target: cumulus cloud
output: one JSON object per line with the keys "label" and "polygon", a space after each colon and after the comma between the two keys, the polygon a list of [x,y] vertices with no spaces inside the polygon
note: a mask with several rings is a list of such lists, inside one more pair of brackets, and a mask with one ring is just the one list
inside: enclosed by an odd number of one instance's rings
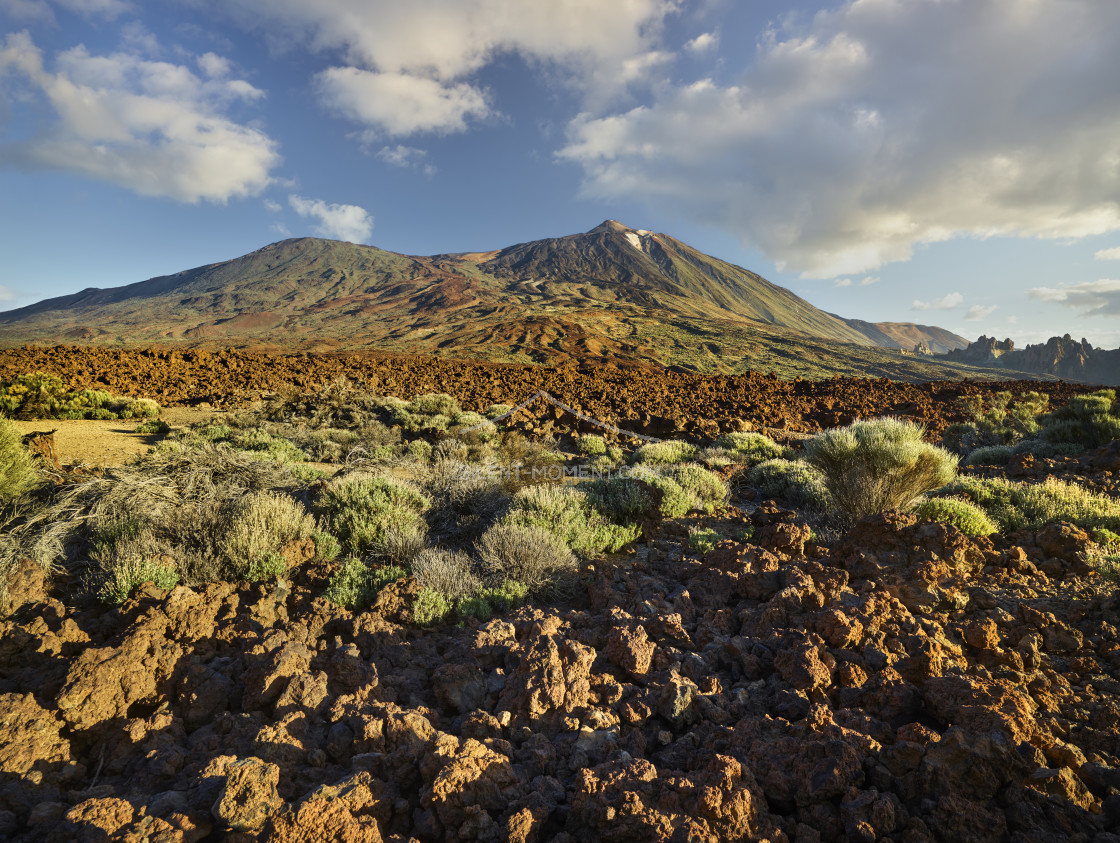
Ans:
{"label": "cumulus cloud", "polygon": [[57,55],[54,73],[46,68],[43,55],[26,32],[11,34],[0,44],[0,80],[14,80],[19,89],[12,92],[18,100],[45,104],[53,112],[54,120],[38,126],[33,139],[0,139],[0,167],[63,170],[112,183],[146,196],[169,197],[183,202],[223,202],[233,197],[257,194],[271,182],[270,171],[280,162],[275,142],[260,130],[237,123],[223,113],[232,105],[261,99],[265,94],[247,82],[220,75],[202,79],[185,66],[148,60],[129,54],[92,55],[82,45]]}
{"label": "cumulus cloud", "polygon": [[354,121],[376,127],[389,135],[408,135],[420,132],[456,132],[466,129],[468,118],[481,118],[489,115],[491,111],[483,92],[466,83],[447,84],[417,75],[373,72],[352,67],[333,67],[317,75],[316,81],[323,102],[331,109]]}
{"label": "cumulus cloud", "polygon": [[853,282],[850,278],[843,278],[835,281],[834,286],[838,288],[844,288],[851,287]]}
{"label": "cumulus cloud", "polygon": [[969,308],[965,317],[965,321],[982,321],[991,315],[998,307],[998,305],[986,306],[975,305]]}
{"label": "cumulus cloud", "polygon": [[357,243],[361,243],[368,239],[374,227],[374,221],[367,211],[359,206],[343,204],[328,204],[321,200],[309,199],[293,194],[289,196],[289,203],[293,210],[302,217],[319,220],[313,231],[320,236]]}
{"label": "cumulus cloud", "polygon": [[1120,280],[1102,279],[1097,281],[1083,283],[1055,288],[1041,287],[1031,289],[1028,294],[1031,299],[1060,303],[1065,306],[1081,310],[1083,316],[1120,316]]}
{"label": "cumulus cloud", "polygon": [[915,246],[961,236],[1014,236],[1074,238],[1120,229],[1120,168],[1116,167],[1120,124],[1120,3],[1080,0],[1026,3],[1021,0],[853,0],[818,14],[799,32],[772,35],[761,43],[754,61],[734,86],[707,80],[661,89],[651,103],[623,112],[603,115],[584,114],[570,125],[567,143],[558,155],[583,167],[585,197],[640,200],[735,233],[787,269],[822,278],[853,274],[912,257]]}
{"label": "cumulus cloud", "polygon": [[1120,260],[1120,247],[1113,248],[1095,251],[1094,257],[1099,260]]}
{"label": "cumulus cloud", "polygon": [[0,285],[0,303],[6,303],[14,300],[16,296],[14,291],[3,285]]}
{"label": "cumulus cloud", "polygon": [[485,91],[469,78],[502,54],[517,54],[532,64],[548,65],[574,80],[592,105],[603,103],[672,58],[654,47],[663,18],[677,6],[678,0],[630,0],[608,3],[597,0],[567,0],[563,3],[543,3],[536,0],[415,0],[406,4],[391,0],[317,0],[225,0],[219,8],[247,27],[264,30],[273,43],[304,45],[341,58],[345,63],[322,72],[315,79],[326,106],[388,137],[426,132],[458,132],[495,111]]}
{"label": "cumulus cloud", "polygon": [[929,302],[914,300],[912,307],[913,310],[921,311],[932,310],[947,310],[955,308],[962,304],[964,299],[963,295],[958,292],[953,292],[940,299]]}
{"label": "cumulus cloud", "polygon": [[689,52],[698,55],[706,54],[717,48],[719,43],[718,33],[712,32],[702,34],[685,43],[684,49]]}

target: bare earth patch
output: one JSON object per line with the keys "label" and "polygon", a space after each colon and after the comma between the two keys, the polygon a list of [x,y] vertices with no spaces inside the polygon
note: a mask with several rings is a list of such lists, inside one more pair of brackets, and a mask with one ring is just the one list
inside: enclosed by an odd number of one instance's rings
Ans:
{"label": "bare earth patch", "polygon": [[[54,431],[55,454],[63,464],[84,464],[88,466],[111,466],[122,465],[137,456],[144,453],[162,437],[154,435],[135,433],[141,422],[137,420],[68,420],[49,419],[32,421],[15,421],[22,434]],[[163,408],[160,418],[174,428],[185,427],[208,418],[216,412],[210,408],[186,407]]]}

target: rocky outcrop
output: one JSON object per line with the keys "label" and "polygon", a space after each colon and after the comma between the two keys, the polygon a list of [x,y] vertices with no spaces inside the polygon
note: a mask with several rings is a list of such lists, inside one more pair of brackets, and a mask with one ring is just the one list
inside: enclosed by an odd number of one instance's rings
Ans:
{"label": "rocky outcrop", "polygon": [[1077,341],[1068,334],[1061,337],[1052,337],[1047,342],[1016,349],[1010,339],[1001,341],[983,336],[963,349],[949,351],[942,359],[978,365],[1003,367],[1017,371],[1050,375],[1070,380],[1109,385],[1120,385],[1120,349],[1112,350],[1096,349],[1085,339]]}

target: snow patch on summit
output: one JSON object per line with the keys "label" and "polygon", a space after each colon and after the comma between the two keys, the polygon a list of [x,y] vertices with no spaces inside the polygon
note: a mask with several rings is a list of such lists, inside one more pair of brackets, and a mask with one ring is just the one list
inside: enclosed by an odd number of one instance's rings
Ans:
{"label": "snow patch on summit", "polygon": [[639,234],[633,231],[626,231],[624,235],[634,248],[643,252],[641,240]]}

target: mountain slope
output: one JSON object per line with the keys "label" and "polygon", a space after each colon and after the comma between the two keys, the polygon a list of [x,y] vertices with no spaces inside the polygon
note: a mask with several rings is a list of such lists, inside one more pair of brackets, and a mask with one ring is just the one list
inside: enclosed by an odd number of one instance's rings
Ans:
{"label": "mountain slope", "polygon": [[[409,256],[360,245],[308,238],[281,241],[238,258],[118,288],[84,291],[0,314],[0,344],[70,341],[131,344],[179,344],[202,347],[235,346],[260,350],[375,350],[397,354],[419,353],[510,362],[587,362],[633,366],[660,364],[704,371],[772,370],[784,374],[845,374],[899,372],[896,376],[915,379],[959,376],[958,367],[934,364],[875,346],[892,342],[882,327],[833,316],[747,270],[703,254],[666,235],[632,229],[609,220],[587,233],[526,243],[493,252]],[[940,330],[912,326],[924,337]]]}

